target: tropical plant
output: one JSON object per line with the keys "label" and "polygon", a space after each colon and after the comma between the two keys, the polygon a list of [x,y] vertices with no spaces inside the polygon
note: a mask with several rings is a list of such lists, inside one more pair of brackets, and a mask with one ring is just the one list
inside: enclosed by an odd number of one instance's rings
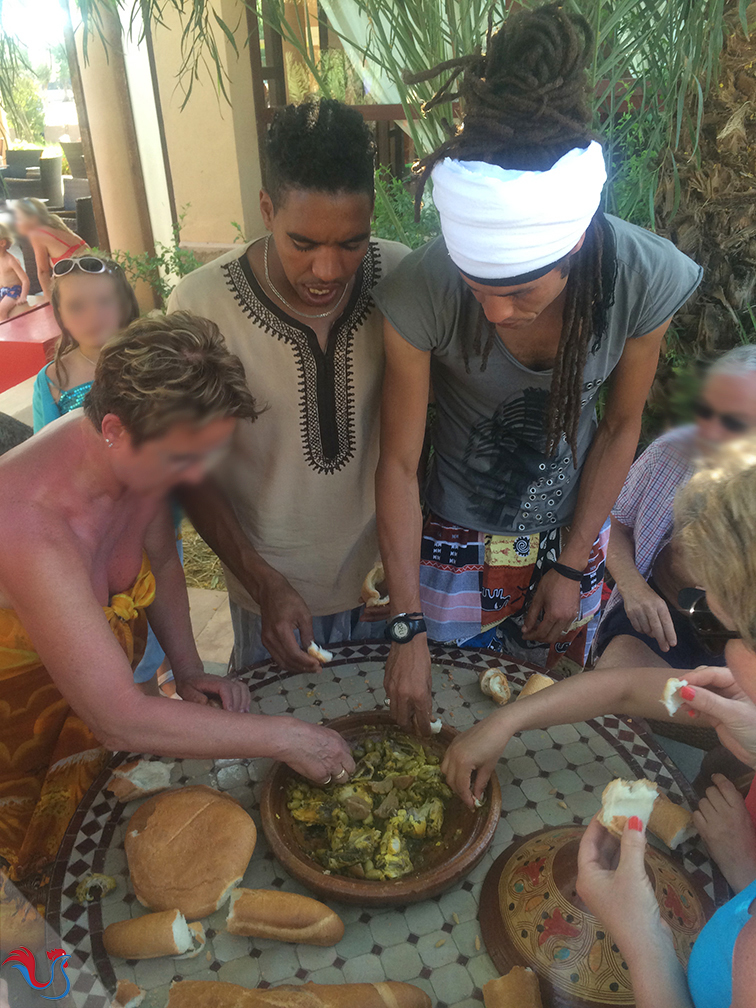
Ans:
{"label": "tropical plant", "polygon": [[440,234],[440,224],[437,211],[431,202],[425,201],[421,209],[420,220],[416,221],[414,197],[404,180],[396,178],[386,167],[378,169],[376,176],[376,200],[373,223],[373,233],[378,237],[400,242],[411,248],[416,248]]}
{"label": "tropical plant", "polygon": [[179,279],[198,268],[202,264],[192,250],[181,246],[180,236],[183,223],[189,208],[188,204],[183,208],[178,220],[173,226],[173,241],[169,246],[156,241],[154,254],[146,252],[136,254],[119,250],[98,253],[114,260],[122,267],[130,283],[134,285],[141,281],[147,283],[155,293],[162,307],[166,307],[169,296]]}

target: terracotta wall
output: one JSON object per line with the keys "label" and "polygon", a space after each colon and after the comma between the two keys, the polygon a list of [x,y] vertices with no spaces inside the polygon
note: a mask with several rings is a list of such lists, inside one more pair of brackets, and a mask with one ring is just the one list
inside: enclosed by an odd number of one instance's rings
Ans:
{"label": "terracotta wall", "polygon": [[166,27],[156,27],[152,33],[160,101],[177,213],[185,212],[181,243],[211,247],[233,242],[238,233],[231,223],[236,220],[249,238],[262,233],[263,227],[259,212],[260,171],[249,55],[245,44],[247,32],[243,8],[236,0],[221,0],[220,12],[226,23],[235,29],[239,51],[238,56],[222,31],[217,30],[217,41],[228,71],[226,86],[231,102],[218,95],[209,76],[203,73],[194,83],[188,103],[182,110],[185,94],[176,76],[182,61],[178,18],[173,8],[167,6],[164,12]]}

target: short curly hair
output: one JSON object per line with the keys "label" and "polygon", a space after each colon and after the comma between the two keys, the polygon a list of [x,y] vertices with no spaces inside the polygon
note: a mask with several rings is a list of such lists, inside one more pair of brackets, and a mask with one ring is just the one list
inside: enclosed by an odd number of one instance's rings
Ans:
{"label": "short curly hair", "polygon": [[333,99],[311,98],[298,105],[292,104],[280,110],[273,118],[267,136],[264,184],[276,210],[282,204],[286,191],[294,188],[332,193],[342,192],[367,194],[373,199],[375,190],[374,176],[376,148],[372,133],[360,113]]}
{"label": "short curly hair", "polygon": [[85,414],[98,430],[107,414],[115,414],[127,429],[135,446],[163,435],[176,423],[204,424],[219,418],[256,419],[259,414],[253,397],[249,390],[241,360],[229,352],[215,323],[187,312],[178,311],[164,316],[148,316],[136,320],[102,349],[97,363],[94,382],[84,402]]}

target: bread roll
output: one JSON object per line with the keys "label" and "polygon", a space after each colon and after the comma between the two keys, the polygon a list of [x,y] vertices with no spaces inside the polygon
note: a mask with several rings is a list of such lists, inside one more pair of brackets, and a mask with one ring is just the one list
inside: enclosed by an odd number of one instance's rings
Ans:
{"label": "bread roll", "polygon": [[644,825],[648,825],[653,806],[658,796],[656,785],[645,779],[630,781],[616,778],[606,786],[602,794],[602,806],[598,819],[614,836],[621,837],[628,818],[635,816],[641,819]]}
{"label": "bread roll", "polygon": [[486,695],[491,697],[497,704],[502,705],[506,704],[509,700],[511,696],[511,688],[504,672],[499,669],[489,669],[481,674],[479,681],[481,691]]}
{"label": "bread roll", "polygon": [[692,814],[685,808],[673,802],[664,793],[659,793],[652,810],[647,826],[650,831],[664,842],[670,849],[674,849],[681,843],[695,835],[697,831],[693,824]]}
{"label": "bread roll", "polygon": [[116,769],[106,788],[122,802],[127,802],[159,792],[167,790],[170,786],[170,775],[175,764],[143,759],[124,764]]}
{"label": "bread roll", "polygon": [[205,945],[205,933],[201,925],[188,925],[183,915],[177,910],[168,910],[110,924],[103,933],[103,943],[109,955],[127,959],[146,959],[168,956],[194,957]]}
{"label": "bread roll", "polygon": [[535,673],[530,676],[521,690],[518,698],[525,697],[544,689],[555,683],[555,680],[548,676],[540,673]]}
{"label": "bread roll", "polygon": [[321,665],[325,665],[333,660],[333,653],[322,648],[313,641],[309,646],[307,650],[307,653],[318,660]]}
{"label": "bread roll", "polygon": [[372,984],[351,984],[322,986],[310,983],[300,986],[287,986],[261,990],[252,990],[234,984],[218,981],[196,981],[186,980],[172,985],[166,1008],[432,1008],[431,1001],[424,991],[410,984],[395,982]]}
{"label": "bread roll", "polygon": [[536,974],[529,968],[514,966],[506,975],[487,982],[483,987],[483,995],[485,1008],[543,1008],[538,979]]}
{"label": "bread roll", "polygon": [[675,678],[669,678],[665,685],[661,702],[667,710],[670,716],[674,716],[677,711],[684,702],[680,694],[681,689],[688,684],[687,680]]}
{"label": "bread roll", "polygon": [[364,601],[367,608],[387,605],[390,601],[388,595],[382,596],[378,586],[384,584],[385,580],[385,574],[383,564],[380,562],[373,567],[364,580],[361,592],[361,596]]}
{"label": "bread roll", "polygon": [[146,996],[146,992],[130,981],[118,980],[116,992],[114,999],[111,1003],[110,1008],[139,1008]]}
{"label": "bread roll", "polygon": [[239,888],[232,893],[226,927],[230,934],[273,939],[281,941],[324,946],[331,946],[340,941],[344,933],[344,925],[338,915],[327,906],[309,897],[287,892]]}
{"label": "bread roll", "polygon": [[255,847],[256,829],[251,817],[232,798],[203,785],[170,791],[147,800],[130,819],[125,842],[125,849],[134,891],[141,904],[155,910],[178,909],[190,921],[208,916],[223,905],[241,881]]}

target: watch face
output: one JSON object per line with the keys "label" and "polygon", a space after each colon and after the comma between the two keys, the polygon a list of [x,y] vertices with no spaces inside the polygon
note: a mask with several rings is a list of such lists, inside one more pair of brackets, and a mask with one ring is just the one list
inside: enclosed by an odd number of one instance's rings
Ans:
{"label": "watch face", "polygon": [[392,626],[392,635],[397,642],[402,642],[406,640],[410,637],[410,626],[405,620],[400,622],[395,622]]}

